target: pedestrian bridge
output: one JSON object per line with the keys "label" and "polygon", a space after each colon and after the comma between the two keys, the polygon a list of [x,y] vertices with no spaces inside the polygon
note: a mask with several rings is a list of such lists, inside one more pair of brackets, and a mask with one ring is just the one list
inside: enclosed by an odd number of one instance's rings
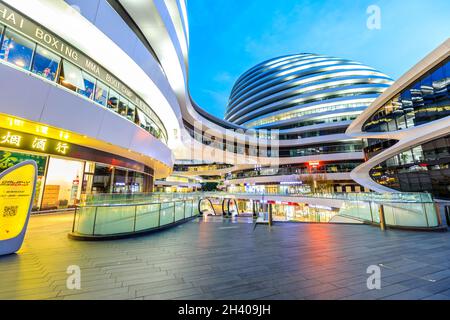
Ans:
{"label": "pedestrian bridge", "polygon": [[[235,215],[248,215],[265,220],[286,221],[370,224],[391,227],[424,230],[433,230],[441,227],[440,215],[431,195],[426,193],[405,193],[379,194],[375,193],[285,194],[237,193],[215,192],[206,192],[204,193],[169,193],[131,194],[103,194],[86,197],[75,212],[72,231],[69,237],[86,240],[122,238],[155,231],[177,225],[204,214],[217,215],[228,217]],[[284,220],[282,214],[286,212]]]}

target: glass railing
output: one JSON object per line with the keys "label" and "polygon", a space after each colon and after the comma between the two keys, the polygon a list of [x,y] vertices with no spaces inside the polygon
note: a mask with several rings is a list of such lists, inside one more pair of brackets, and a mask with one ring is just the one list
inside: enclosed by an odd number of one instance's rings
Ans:
{"label": "glass railing", "polygon": [[190,195],[194,195],[191,193],[187,194],[181,193],[165,193],[154,192],[150,193],[116,193],[94,194],[84,194],[81,196],[80,205],[84,206],[89,205],[98,205],[117,204],[145,202],[160,202],[181,199],[183,199]]}
{"label": "glass railing", "polygon": [[[384,211],[386,226],[406,228],[436,228],[441,225],[439,214],[431,194],[427,193],[321,193],[295,194],[267,193],[231,193],[221,192],[219,193],[204,193],[204,197],[216,197],[246,199],[250,199],[262,202],[286,200],[293,203],[305,203],[314,204],[314,199],[321,200],[335,200],[342,203],[337,204],[332,202],[328,203],[332,211],[336,211],[335,218],[342,217],[373,224],[380,224],[380,210]],[[329,221],[333,222],[334,218]]]}
{"label": "glass railing", "polygon": [[234,197],[257,196],[268,199],[267,198],[279,196],[294,198],[306,198],[329,199],[353,201],[375,202],[386,203],[384,202],[407,203],[413,202],[418,203],[433,203],[433,198],[431,194],[427,193],[352,193],[276,193],[245,192],[244,192],[207,192],[203,193],[197,193],[204,196],[221,197],[225,197],[230,196]]}
{"label": "glass railing", "polygon": [[[92,195],[85,198],[83,203],[76,209],[73,224],[72,235],[77,236],[98,237],[122,235],[130,235],[176,224],[200,214],[199,210],[215,212],[222,210],[215,210],[223,205],[220,200],[227,199],[252,200],[265,204],[289,202],[320,208],[326,205],[332,214],[328,222],[342,222],[341,218],[373,224],[380,224],[380,212],[384,212],[385,221],[387,226],[413,228],[435,228],[441,225],[438,211],[431,195],[427,193],[320,193],[292,194],[245,192],[240,193],[226,192],[199,192],[197,193],[155,193],[121,194],[104,194]],[[204,199],[213,199],[213,202],[200,201]],[[328,203],[322,200],[331,200]]]}
{"label": "glass railing", "polygon": [[142,202],[157,202],[178,200],[182,200],[191,197],[243,197],[252,196],[252,198],[256,196],[263,198],[267,198],[279,196],[293,198],[308,198],[329,199],[355,201],[374,202],[384,203],[388,202],[403,203],[434,203],[433,198],[431,194],[427,193],[362,193],[364,192],[356,193],[264,193],[256,192],[206,192],[184,193],[167,193],[161,192],[143,193],[123,194],[125,193],[83,195],[81,202],[81,206],[90,205],[97,205],[118,204]]}
{"label": "glass railing", "polygon": [[394,227],[428,228],[434,228],[439,226],[440,224],[436,207],[433,202],[375,202],[353,201],[345,201],[339,211],[338,216],[347,217],[375,224],[380,224],[380,210],[383,208],[386,225]]}
{"label": "glass railing", "polygon": [[[196,216],[199,214],[198,207],[199,196],[193,195],[178,198],[176,196],[169,200],[170,196],[162,197],[162,201],[155,198],[149,198],[145,201],[130,201],[127,199],[125,203],[115,203],[83,205],[77,207],[74,216],[72,232],[72,236],[77,237],[94,237],[126,235],[149,231],[177,224]],[[106,202],[111,202],[111,200],[102,199]],[[119,197],[114,200],[120,202]]]}

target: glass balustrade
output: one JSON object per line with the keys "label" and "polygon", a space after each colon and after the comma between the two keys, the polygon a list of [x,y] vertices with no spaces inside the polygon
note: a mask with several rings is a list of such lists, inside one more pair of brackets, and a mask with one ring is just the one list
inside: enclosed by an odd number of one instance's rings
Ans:
{"label": "glass balustrade", "polygon": [[[230,199],[238,199],[242,201],[255,201],[261,204],[282,203],[306,204],[306,206],[321,208],[325,204],[333,214],[324,219],[320,219],[321,222],[334,222],[336,216],[367,223],[380,224],[380,211],[383,207],[386,224],[393,227],[430,228],[440,227],[439,213],[431,195],[427,193],[388,193],[384,194],[370,193],[279,194],[212,192],[198,192],[196,193],[153,193],[131,194],[106,194],[92,195],[84,199],[84,203],[77,208],[74,218],[72,234],[91,236],[106,236],[137,233],[172,225],[200,214],[199,207],[202,211],[211,203],[200,200],[207,199],[219,200]],[[289,220],[287,214],[281,221]]]}
{"label": "glass balustrade", "polygon": [[[165,226],[169,226],[198,215],[198,204],[199,198],[195,196],[181,197],[165,195],[145,195],[143,194],[138,197],[134,197],[126,198],[122,195],[104,195],[95,197],[95,204],[82,205],[77,208],[74,219],[72,234],[80,236],[107,236],[129,234],[146,231],[159,228]],[[145,198],[147,202],[142,202]]]}

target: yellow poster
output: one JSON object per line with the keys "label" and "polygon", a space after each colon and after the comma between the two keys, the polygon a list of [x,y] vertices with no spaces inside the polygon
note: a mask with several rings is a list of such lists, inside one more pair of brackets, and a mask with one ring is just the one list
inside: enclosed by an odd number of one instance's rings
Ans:
{"label": "yellow poster", "polygon": [[23,239],[24,234],[23,231],[27,224],[34,195],[36,180],[36,163],[32,161],[26,161],[15,166],[7,170],[0,175],[0,248],[4,241],[20,237]]}

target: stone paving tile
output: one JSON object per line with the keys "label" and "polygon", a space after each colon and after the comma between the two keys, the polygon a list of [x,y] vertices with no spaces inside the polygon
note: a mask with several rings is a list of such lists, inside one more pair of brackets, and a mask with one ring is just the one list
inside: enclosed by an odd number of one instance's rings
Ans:
{"label": "stone paving tile", "polygon": [[441,294],[437,294],[435,295],[429,296],[421,300],[450,300],[450,296],[448,296]]}
{"label": "stone paving tile", "polygon": [[346,300],[348,299],[353,300],[358,300],[362,299],[363,300],[368,299],[372,300],[377,299],[384,299],[390,296],[401,293],[411,290],[411,289],[405,286],[400,285],[396,284],[397,285],[392,285],[384,287],[383,287],[379,290],[371,290],[369,291],[366,287],[366,290],[361,292],[354,295],[351,295],[342,299]]}
{"label": "stone paving tile", "polygon": [[[15,255],[0,258],[0,298],[9,299],[257,299],[424,299],[450,300],[450,235],[446,233],[426,233],[390,230],[385,232],[370,226],[304,224],[276,224],[271,228],[260,226],[254,230],[251,223],[233,223],[216,219],[212,222],[196,220],[175,228],[134,239],[100,242],[79,242],[68,239],[67,234],[71,227],[73,215],[63,215],[31,217],[29,228],[23,248]],[[78,265],[81,269],[82,290],[68,290],[65,285],[68,276],[66,272],[68,265]],[[367,266],[381,264],[382,290],[369,290],[367,288]]]}
{"label": "stone paving tile", "polygon": [[348,288],[338,288],[340,289],[328,290],[310,295],[305,297],[306,300],[336,300],[353,295],[355,292]]}
{"label": "stone paving tile", "polygon": [[414,289],[406,291],[400,293],[389,296],[384,299],[388,300],[415,300],[424,299],[433,295],[429,292],[424,291],[419,289]]}
{"label": "stone paving tile", "polygon": [[177,291],[182,290],[195,288],[194,287],[192,283],[175,283],[173,284],[156,287],[151,287],[144,289],[136,290],[135,292],[135,296],[138,297],[147,297],[152,295],[163,294],[169,292]]}
{"label": "stone paving tile", "polygon": [[167,300],[182,299],[186,299],[186,297],[195,295],[199,295],[203,294],[202,290],[199,288],[184,288],[186,289],[175,290],[167,292],[163,292],[146,296],[144,296],[144,300]]}
{"label": "stone paving tile", "polygon": [[260,299],[263,300],[268,298],[269,297],[279,293],[280,292],[273,288],[266,288],[262,289],[257,289],[253,291],[238,293],[228,296],[224,296],[217,299],[221,300],[256,300]]}

